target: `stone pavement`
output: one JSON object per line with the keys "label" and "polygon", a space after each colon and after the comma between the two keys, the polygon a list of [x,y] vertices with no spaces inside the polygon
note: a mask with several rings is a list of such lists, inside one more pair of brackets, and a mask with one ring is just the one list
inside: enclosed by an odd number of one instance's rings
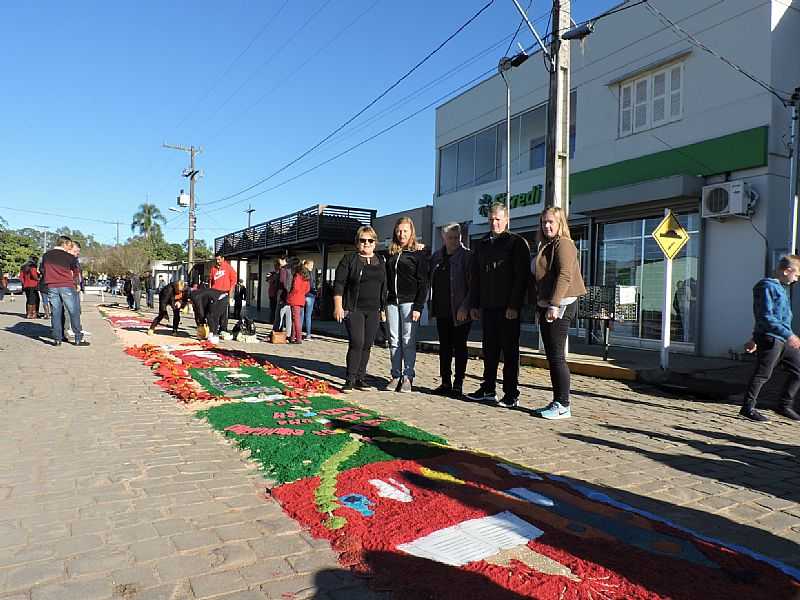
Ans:
{"label": "stone pavement", "polygon": [[[122,346],[88,302],[84,309],[85,329],[92,331],[92,347],[50,347],[37,338],[48,331],[43,321],[21,321],[18,304],[0,303],[0,367],[5,385],[2,406],[6,424],[0,442],[0,599],[145,599],[368,598],[377,596],[339,567],[327,544],[312,540],[265,495],[262,478],[235,449],[157,387],[147,367],[122,353]],[[735,419],[736,407],[667,396],[643,385],[574,377],[574,419],[552,423],[534,417],[530,410],[549,401],[549,380],[544,370],[522,368],[523,403],[517,411],[435,397],[426,392],[438,384],[436,355],[418,355],[418,392],[404,395],[377,391],[351,394],[355,402],[448,438],[453,445],[500,454],[508,459],[592,485],[618,499],[703,533],[800,566],[800,479],[796,425],[777,417],[765,425]],[[346,341],[317,338],[300,346],[224,344],[262,354],[275,364],[341,384]],[[369,371],[384,376],[388,366],[388,351],[375,347]],[[479,381],[480,361],[469,364],[468,390]]]}
{"label": "stone pavement", "polygon": [[0,371],[3,381],[0,447],[0,597],[4,600],[184,600],[208,598],[239,600],[316,597],[330,600],[380,597],[340,568],[327,544],[311,539],[266,496],[262,478],[234,448],[155,385],[150,369],[124,353],[120,342],[89,301],[83,305],[84,329],[91,331],[91,347],[50,346],[47,322],[21,320],[24,302],[0,302]]}

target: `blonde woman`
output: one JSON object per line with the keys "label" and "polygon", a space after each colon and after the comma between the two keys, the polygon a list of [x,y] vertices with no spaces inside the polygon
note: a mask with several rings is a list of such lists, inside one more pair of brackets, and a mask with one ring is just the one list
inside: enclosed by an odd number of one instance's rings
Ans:
{"label": "blonde woman", "polygon": [[571,320],[576,317],[578,297],[586,294],[578,260],[577,248],[572,240],[565,213],[558,206],[543,210],[540,216],[539,249],[532,265],[538,323],[548,362],[553,393],[553,401],[546,407],[536,412],[545,419],[562,419],[571,417],[570,396],[570,374],[565,355],[565,345]]}
{"label": "blonde woman", "polygon": [[303,267],[310,273],[310,289],[305,298],[305,304],[302,313],[302,320],[304,332],[303,339],[311,339],[312,315],[315,303],[317,290],[316,283],[316,273],[314,267],[314,262],[311,260],[303,260]]}
{"label": "blonde woman", "polygon": [[347,364],[346,379],[342,391],[347,392],[353,389],[363,390],[368,388],[365,383],[366,370],[375,336],[380,322],[386,320],[386,269],[383,258],[375,254],[377,235],[371,226],[362,226],[356,231],[355,242],[357,251],[343,256],[336,269],[334,287],[334,318],[339,322],[344,322],[347,329],[349,342],[346,360]]}
{"label": "blonde woman", "polygon": [[395,224],[387,262],[387,313],[391,367],[391,379],[386,388],[388,391],[411,392],[415,373],[416,349],[416,336],[418,324],[428,293],[428,262],[422,250],[418,250],[415,228],[412,219],[402,216]]}

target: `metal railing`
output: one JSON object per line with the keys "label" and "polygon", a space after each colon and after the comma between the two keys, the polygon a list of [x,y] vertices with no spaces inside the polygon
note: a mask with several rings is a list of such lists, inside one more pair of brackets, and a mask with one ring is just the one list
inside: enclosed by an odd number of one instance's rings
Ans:
{"label": "metal railing", "polygon": [[363,225],[371,225],[376,213],[374,209],[368,209],[321,205],[316,205],[242,230],[230,233],[215,240],[215,253],[225,256],[260,250],[277,249],[293,246],[303,242],[322,241],[337,243],[352,243],[357,229]]}

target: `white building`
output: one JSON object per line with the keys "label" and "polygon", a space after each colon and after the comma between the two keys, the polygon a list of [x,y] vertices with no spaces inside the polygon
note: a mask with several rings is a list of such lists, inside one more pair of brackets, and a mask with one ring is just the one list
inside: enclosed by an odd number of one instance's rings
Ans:
{"label": "white building", "polygon": [[[788,247],[789,220],[787,143],[790,129],[790,112],[766,90],[681,36],[640,5],[599,20],[592,36],[572,45],[571,94],[570,227],[579,247],[587,284],[638,286],[639,318],[614,328],[614,342],[654,348],[660,340],[664,258],[650,234],[668,208],[672,208],[693,237],[673,263],[672,347],[709,356],[721,356],[740,349],[752,330],[751,287]],[[505,83],[497,74],[439,107],[436,118],[437,173],[434,197],[434,229],[454,220],[465,225],[471,239],[489,231],[479,207],[494,198],[505,198]],[[791,93],[800,83],[800,3],[796,0],[674,0],[657,4],[664,14],[720,54],[773,87]],[[538,54],[507,74],[512,90],[512,221],[512,229],[533,241],[541,212],[548,75]],[[705,186],[727,182],[745,182],[755,193],[744,199],[755,212],[721,219],[703,218],[702,191]]]}

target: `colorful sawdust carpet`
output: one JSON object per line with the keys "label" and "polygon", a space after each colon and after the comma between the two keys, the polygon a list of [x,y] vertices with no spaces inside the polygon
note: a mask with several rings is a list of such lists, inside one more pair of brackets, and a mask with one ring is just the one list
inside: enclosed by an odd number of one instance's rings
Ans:
{"label": "colorful sawdust carpet", "polygon": [[499,599],[503,598],[580,599],[739,598],[775,600],[800,596],[799,571],[740,547],[727,546],[616,501],[594,488],[559,477],[538,473],[495,457],[451,448],[444,439],[331,396],[327,384],[292,374],[246,354],[195,343],[190,346],[138,346],[126,350],[152,366],[162,386],[183,401],[224,400],[197,414],[235,440],[275,483],[270,492],[288,513],[316,536],[330,541],[342,564],[371,579],[374,587],[393,591],[401,598]]}

